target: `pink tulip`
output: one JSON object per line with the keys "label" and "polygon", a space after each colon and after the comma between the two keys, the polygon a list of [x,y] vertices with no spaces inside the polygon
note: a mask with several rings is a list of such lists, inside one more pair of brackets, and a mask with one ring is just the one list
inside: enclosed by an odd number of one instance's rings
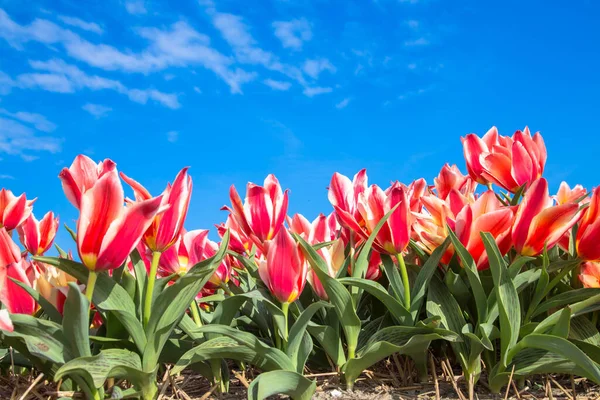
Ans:
{"label": "pink tulip", "polygon": [[[187,213],[191,196],[192,188],[192,179],[187,173],[188,168],[184,168],[179,172],[174,181],[173,186],[169,184],[161,196],[162,200],[161,207],[166,208],[165,212],[156,216],[150,227],[145,233],[143,237],[145,243],[151,251],[163,252],[178,240],[184,227],[184,223]],[[152,198],[150,194],[141,184],[121,173],[123,180],[133,188],[135,194],[136,202],[146,201]]]}
{"label": "pink tulip", "polygon": [[518,253],[528,256],[535,256],[541,254],[545,246],[550,249],[556,245],[561,238],[580,219],[579,205],[575,203],[569,203],[553,206],[553,200],[549,195],[547,182],[543,177],[533,182],[524,196],[518,208],[512,230],[512,238],[514,246]]}
{"label": "pink tulip", "polygon": [[230,189],[231,208],[227,206],[223,207],[222,210],[228,210],[246,235],[252,239],[260,249],[265,242],[274,238],[283,226],[287,212],[288,204],[288,191],[283,192],[277,178],[272,174],[267,176],[264,182],[264,186],[259,186],[253,183],[248,183],[246,197],[243,204],[233,184]]}
{"label": "pink tulip", "polygon": [[[324,261],[328,269],[328,276],[335,277],[340,269],[344,265],[345,259],[345,248],[344,243],[341,238],[335,240],[332,245],[317,250],[317,252]],[[317,296],[324,300],[328,300],[328,296],[322,284],[314,270],[311,268],[307,276],[307,279]],[[369,272],[373,272],[370,268],[366,279],[371,279]]]}
{"label": "pink tulip", "polygon": [[252,248],[252,241],[249,236],[245,233],[232,215],[230,214],[227,218],[226,222],[216,225],[217,230],[220,237],[222,238],[229,229],[230,235],[229,248],[234,251],[240,254],[249,253]]}
{"label": "pink tulip", "polygon": [[282,303],[290,303],[296,300],[302,292],[306,283],[307,277],[308,267],[303,255],[293,237],[287,229],[280,229],[272,241],[268,242],[266,248],[268,257],[259,264],[259,273],[261,278],[272,294],[276,298]]}
{"label": "pink tulip", "polygon": [[65,168],[60,172],[59,177],[61,180],[63,189],[68,199],[76,208],[80,208],[82,196],[85,192],[93,187],[100,177],[116,168],[116,164],[111,160],[107,159],[100,163],[96,163],[88,157],[84,155],[78,155],[72,164],[69,168]]}
{"label": "pink tulip", "polygon": [[514,192],[520,187],[524,185],[528,186],[534,181],[542,176],[547,156],[545,145],[539,132],[532,137],[527,127],[522,131],[518,131],[511,137],[498,135],[497,129],[493,126],[482,139],[473,134],[469,134],[463,141],[464,152],[468,170],[472,178],[482,184],[494,183],[509,191]]}
{"label": "pink tulip", "polygon": [[29,253],[35,256],[44,254],[51,246],[55,238],[59,223],[59,219],[54,217],[53,212],[48,212],[39,222],[32,213],[27,219],[18,229],[20,240]]}
{"label": "pink tulip", "polygon": [[21,254],[19,249],[10,236],[5,228],[0,228],[0,301],[10,313],[29,314],[33,314],[36,308],[34,300],[26,291],[11,280],[10,277],[32,287],[26,273],[27,266],[27,262],[21,258]]}
{"label": "pink tulip", "polygon": [[586,197],[587,191],[583,186],[579,185],[575,186],[571,189],[567,183],[563,181],[560,186],[557,194],[553,197],[559,205],[568,203],[577,202],[579,201],[581,205],[589,203],[590,199]]}
{"label": "pink tulip", "polygon": [[8,311],[9,310],[3,309],[1,310],[0,311],[0,331],[5,330],[3,331],[12,332],[14,331],[14,326],[11,320]]}
{"label": "pink tulip", "polygon": [[22,225],[31,214],[32,210],[32,206],[36,199],[28,201],[24,193],[17,197],[9,190],[3,188],[0,191],[0,227],[3,227],[10,231]]}
{"label": "pink tulip", "polygon": [[165,211],[165,207],[161,207],[162,198],[158,197],[138,202],[126,208],[124,206],[124,193],[116,169],[112,169],[97,180],[95,184],[82,195],[80,206],[80,215],[77,226],[77,238],[79,255],[84,265],[92,271],[114,269],[122,265],[148,229],[157,215]]}
{"label": "pink tulip", "polygon": [[355,231],[359,230],[365,224],[362,216],[358,209],[359,196],[368,189],[366,169],[361,169],[354,177],[352,181],[347,177],[336,172],[332,177],[328,191],[328,199],[335,209],[340,223],[344,227]]}
{"label": "pink tulip", "polygon": [[472,256],[479,270],[483,270],[489,268],[489,260],[480,233],[487,232],[491,234],[494,238],[502,255],[506,254],[510,248],[511,244],[511,231],[513,220],[513,209],[503,206],[492,190],[486,192],[481,196],[472,204],[466,205],[456,217],[455,228],[456,235]]}
{"label": "pink tulip", "polygon": [[453,189],[457,190],[460,193],[473,193],[477,184],[472,180],[470,176],[462,174],[456,165],[445,164],[442,168],[437,178],[434,178],[434,184],[437,194],[440,199],[445,200]]}
{"label": "pink tulip", "polygon": [[588,208],[584,212],[583,217],[579,226],[577,233],[576,241],[577,253],[580,258],[587,261],[600,261],[600,247],[598,244],[600,237],[600,186],[594,189]]}
{"label": "pink tulip", "polygon": [[600,263],[596,262],[586,262],[581,265],[579,279],[585,288],[600,288]]}

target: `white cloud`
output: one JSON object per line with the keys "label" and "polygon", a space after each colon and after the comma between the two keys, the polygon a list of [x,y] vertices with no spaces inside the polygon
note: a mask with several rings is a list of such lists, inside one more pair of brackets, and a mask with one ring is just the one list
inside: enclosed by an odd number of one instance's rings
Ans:
{"label": "white cloud", "polygon": [[274,90],[281,91],[287,91],[291,87],[291,83],[289,82],[273,80],[274,79],[266,79],[262,82]]}
{"label": "white cloud", "polygon": [[420,26],[420,22],[417,20],[407,20],[405,22],[408,27],[413,30],[418,30]]}
{"label": "white cloud", "polygon": [[291,48],[295,50],[300,50],[304,42],[311,40],[313,35],[312,36],[311,24],[306,19],[302,18],[303,19],[296,19],[289,21],[277,21],[273,22],[274,34],[281,42],[284,48]]}
{"label": "white cloud", "polygon": [[134,15],[142,15],[147,13],[147,9],[145,7],[144,1],[142,0],[130,0],[125,2],[125,7],[128,13]]}
{"label": "white cloud", "polygon": [[178,140],[179,136],[179,132],[177,131],[169,131],[167,134],[167,140],[172,143],[176,142]]}
{"label": "white cloud", "polygon": [[408,69],[412,70],[416,69],[417,66],[416,63],[409,63],[407,66]]}
{"label": "white cloud", "polygon": [[78,18],[61,15],[57,18],[62,21],[64,24],[72,26],[91,32],[99,34],[103,34],[103,30],[97,23],[91,22],[87,22]]}
{"label": "white cloud", "polygon": [[5,109],[0,108],[0,115],[4,115],[22,122],[28,123],[34,126],[37,130],[45,132],[51,132],[56,129],[56,125],[48,120],[46,117],[40,114],[25,112],[21,111],[14,113],[12,113]]}
{"label": "white cloud", "polygon": [[336,68],[330,63],[328,59],[324,58],[319,59],[309,59],[305,61],[303,68],[304,72],[308,75],[317,80],[322,71],[328,71],[332,73],[336,73]]}
{"label": "white cloud", "polygon": [[[50,21],[37,19],[28,25],[18,25],[0,8],[0,37],[8,41],[11,46],[20,49],[25,42],[34,41],[50,45],[62,45],[69,56],[95,67],[111,71],[137,72],[146,74],[172,67],[183,67],[199,65],[214,73],[228,84],[232,93],[241,93],[241,85],[255,79],[256,74],[237,68],[233,69],[234,59],[219,52],[210,46],[210,38],[198,32],[185,22],[181,21],[173,24],[168,28],[161,29],[153,27],[136,29],[136,33],[148,42],[148,47],[139,52],[122,51],[110,45],[91,43],[70,30],[62,28]],[[55,82],[56,85],[64,84],[64,82]]]}
{"label": "white cloud", "polygon": [[36,130],[14,119],[0,117],[0,153],[5,153],[11,155],[16,155],[20,156],[25,160],[29,162],[34,156],[28,153],[32,151],[44,151],[52,153],[60,152],[62,140],[58,138],[47,136],[40,136]]}
{"label": "white cloud", "polygon": [[425,46],[430,44],[430,41],[424,37],[419,37],[421,38],[408,40],[404,42],[404,45],[410,47],[421,46]]}
{"label": "white cloud", "polygon": [[118,81],[101,77],[96,75],[88,75],[77,67],[66,63],[62,60],[58,59],[52,59],[48,61],[29,61],[32,68],[43,72],[25,73],[17,76],[13,82],[13,87],[25,88],[37,88],[48,91],[62,93],[72,93],[79,90],[88,89],[93,91],[104,90],[112,90],[127,96],[130,100],[138,103],[145,104],[151,100],[171,109],[175,109],[181,106],[178,100],[178,96],[175,94],[164,93],[154,89],[130,89]]}
{"label": "white cloud", "polygon": [[112,112],[112,108],[98,104],[97,104],[88,103],[83,106],[82,105],[82,109],[86,111],[92,115],[97,118],[100,118],[106,116],[111,110]]}
{"label": "white cloud", "polygon": [[313,97],[313,96],[322,94],[331,93],[333,89],[330,87],[306,87],[303,92],[307,97]]}
{"label": "white cloud", "polygon": [[351,100],[351,98],[345,98],[334,106],[338,109],[342,109],[346,107],[347,107]]}
{"label": "white cloud", "polygon": [[196,93],[201,94],[202,92],[202,91],[199,87],[195,86],[193,87],[195,88],[193,88]]}
{"label": "white cloud", "polygon": [[0,180],[13,180],[15,179],[14,176],[6,174],[0,174]]}

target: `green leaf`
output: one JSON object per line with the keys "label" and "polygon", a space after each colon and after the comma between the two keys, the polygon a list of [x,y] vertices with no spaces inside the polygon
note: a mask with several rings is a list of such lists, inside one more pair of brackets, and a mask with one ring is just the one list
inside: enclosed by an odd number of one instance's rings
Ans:
{"label": "green leaf", "polygon": [[456,252],[460,258],[471,287],[475,301],[477,312],[477,321],[481,322],[486,321],[488,312],[487,296],[480,279],[476,264],[471,255],[452,231],[448,228],[449,235]]}
{"label": "green leaf", "polygon": [[541,269],[541,273],[532,298],[529,304],[525,318],[525,321],[528,322],[531,320],[531,316],[534,311],[546,295],[546,289],[548,285],[549,281],[549,275],[547,271],[547,255],[544,255],[545,262]]}
{"label": "green leaf", "polygon": [[[571,316],[575,317],[593,310],[600,308],[600,294],[597,294],[582,301],[570,305],[571,312]],[[543,333],[558,322],[560,318],[560,313],[555,312],[546,318],[536,326],[534,332],[539,333]]]}
{"label": "green leaf", "polygon": [[40,306],[44,311],[50,320],[57,323],[61,323],[63,318],[59,311],[45,298],[37,291],[28,285],[22,282],[11,277],[9,277],[13,282],[25,290]]}
{"label": "green leaf", "polygon": [[410,311],[412,316],[412,320],[416,321],[420,312],[422,305],[425,300],[425,295],[431,279],[434,273],[438,270],[441,259],[450,243],[449,239],[446,239],[443,243],[434,250],[419,272],[411,290],[411,307]]}
{"label": "green leaf", "polygon": [[64,307],[64,312],[66,316],[63,320],[62,325],[67,344],[76,357],[80,357],[91,356],[89,336],[89,309],[90,305],[87,299],[81,292],[78,286],[74,283],[70,281],[69,285],[68,294]]}
{"label": "green leaf", "polygon": [[582,288],[584,289],[577,289],[568,291],[557,295],[553,297],[549,300],[540,304],[533,313],[532,317],[539,315],[552,309],[561,308],[568,305],[588,299],[593,296],[600,295],[600,289]]}
{"label": "green leaf", "polygon": [[385,358],[395,353],[411,355],[426,352],[432,340],[442,339],[454,341],[459,340],[456,333],[441,329],[394,326],[385,328],[376,333],[358,353],[356,358],[351,359],[344,365],[343,370],[347,382],[353,382],[364,370],[369,368]]}
{"label": "green leaf", "polygon": [[361,326],[361,322],[356,313],[355,306],[351,296],[347,289],[339,282],[328,275],[328,269],[320,255],[313,249],[311,245],[298,235],[295,235],[307,259],[316,273],[326,292],[331,303],[333,304],[345,334],[349,352],[353,353],[356,348]]}
{"label": "green leaf", "polygon": [[107,349],[94,356],[80,357],[72,360],[65,364],[57,370],[54,379],[57,381],[65,377],[70,376],[77,375],[85,379],[86,382],[92,383],[94,388],[101,388],[104,384],[107,378],[124,378],[138,386],[143,386],[153,379],[156,370],[148,373],[141,371],[141,361],[139,355],[131,351],[120,349]]}
{"label": "green leaf", "polygon": [[77,244],[77,235],[66,223],[62,225],[64,226],[64,227],[70,235],[74,242],[75,241]]}
{"label": "green leaf", "polygon": [[569,332],[569,339],[583,341],[596,346],[600,346],[600,333],[593,323],[585,316],[579,316],[571,319],[571,328]]}
{"label": "green leaf", "polygon": [[346,359],[343,348],[339,330],[326,325],[319,325],[313,322],[310,322],[307,330],[320,344],[336,366],[340,367],[346,363]]}
{"label": "green leaf", "polygon": [[570,327],[571,315],[571,311],[569,307],[564,307],[560,312],[559,318],[557,322],[552,329],[551,334],[552,335],[564,338],[568,338]]}
{"label": "green leaf", "polygon": [[507,365],[509,352],[515,345],[518,339],[521,322],[521,309],[518,294],[512,279],[510,277],[504,260],[498,248],[492,235],[487,232],[482,232],[481,234],[486,251],[488,255],[491,270],[495,286],[496,295],[498,302],[500,318],[501,346],[501,365]]}
{"label": "green leaf", "polygon": [[148,371],[154,368],[165,344],[174,329],[187,311],[188,307],[208,281],[223,259],[226,253],[229,237],[229,231],[223,236],[220,248],[214,256],[197,264],[172,285],[167,287],[156,299],[153,305],[152,312],[146,330],[148,341],[143,353],[143,370]]}
{"label": "green leaf", "polygon": [[393,260],[389,255],[385,254],[381,254],[381,258],[385,273],[395,298],[404,305],[404,287],[400,273]]}
{"label": "green leaf", "polygon": [[[309,305],[300,315],[289,331],[288,342],[288,347],[286,353],[292,361],[298,360],[298,356],[306,329],[312,318],[316,312],[325,307],[332,307],[331,305],[322,301]],[[296,363],[296,368],[297,372],[302,373],[305,364]]]}
{"label": "green leaf", "polygon": [[72,358],[72,353],[65,345],[66,339],[62,331],[62,327],[54,322],[39,319],[29,315],[21,314],[11,314],[10,317],[14,327],[14,332],[2,331],[3,336],[18,338],[22,340],[31,354],[45,360],[58,364],[62,364],[67,360]]}
{"label": "green leaf", "polygon": [[374,281],[358,278],[342,278],[337,280],[343,284],[357,287],[367,292],[382,302],[398,322],[408,321],[413,322],[410,314],[402,304],[388,293],[382,285]]}
{"label": "green leaf", "polygon": [[147,278],[147,273],[145,264],[136,248],[130,255],[130,256],[134,269],[136,284],[136,291],[134,301],[138,317],[141,319],[142,311],[142,306],[145,296],[145,290]]}
{"label": "green leaf", "polygon": [[[112,312],[127,330],[139,350],[142,352],[146,345],[146,337],[141,323],[138,319],[135,306],[127,291],[105,273],[98,273],[97,281],[93,295],[92,302],[100,312],[105,313]],[[86,285],[89,272],[85,266],[80,263],[71,260],[51,257],[34,257],[35,260],[55,266],[71,275]]]}
{"label": "green leaf", "polygon": [[298,373],[289,371],[272,371],[260,374],[251,384],[248,389],[248,400],[262,400],[274,395],[281,394],[288,395],[294,400],[310,400],[316,389],[316,382],[312,381]]}

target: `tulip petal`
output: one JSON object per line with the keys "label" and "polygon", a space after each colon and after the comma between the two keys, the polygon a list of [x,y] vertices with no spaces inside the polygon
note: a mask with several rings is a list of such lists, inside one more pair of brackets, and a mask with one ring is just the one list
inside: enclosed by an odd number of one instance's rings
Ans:
{"label": "tulip petal", "polygon": [[521,252],[529,235],[531,223],[535,216],[539,214],[545,207],[549,198],[547,181],[542,177],[533,183],[527,191],[522,200],[516,213],[512,231],[512,239],[517,251]]}
{"label": "tulip petal", "polygon": [[169,206],[161,217],[156,236],[156,251],[163,251],[175,243],[179,237],[183,228],[185,219],[187,215],[192,189],[192,181],[187,172],[188,168],[186,167],[179,172],[173,184],[168,192],[168,196],[164,203]]}
{"label": "tulip petal", "polygon": [[12,332],[14,331],[14,326],[11,320],[8,311],[9,310],[3,309],[1,310],[0,311],[0,331],[5,330],[3,331]]}
{"label": "tulip petal", "polygon": [[22,288],[11,280],[10,278],[17,280],[30,286],[29,279],[28,279],[22,262],[18,262],[6,265],[0,265],[0,301],[10,313],[25,314],[31,315],[35,310],[35,303],[32,297],[28,294],[26,290]]}
{"label": "tulip petal", "polygon": [[[532,182],[536,177],[537,167],[523,144],[519,142],[515,142],[512,147],[512,154],[511,173],[517,185],[520,186],[524,184]],[[537,161],[534,162],[537,164]]]}
{"label": "tulip petal", "polygon": [[135,180],[129,177],[122,172],[119,173],[120,177],[133,189],[136,201],[141,201],[150,199],[152,196],[145,187]]}
{"label": "tulip petal", "polygon": [[568,203],[561,205],[547,208],[534,217],[531,223],[529,230],[530,234],[527,239],[523,248],[522,254],[528,256],[534,256],[541,253],[546,245],[548,249],[552,248],[558,241],[578,220],[578,205],[573,203]]}

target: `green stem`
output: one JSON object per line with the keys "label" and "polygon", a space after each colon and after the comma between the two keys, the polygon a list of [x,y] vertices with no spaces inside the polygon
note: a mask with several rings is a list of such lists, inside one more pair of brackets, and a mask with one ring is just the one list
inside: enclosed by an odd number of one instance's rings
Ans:
{"label": "green stem", "polygon": [[230,296],[234,296],[235,294],[229,289],[228,285],[222,282],[220,284],[221,289],[223,289],[226,294]]}
{"label": "green stem", "polygon": [[284,352],[287,351],[288,335],[288,315],[290,302],[285,302],[283,303],[282,304],[282,310],[284,317],[284,330],[283,335],[284,333],[283,342],[283,349],[282,349]]}
{"label": "green stem", "polygon": [[198,308],[198,306],[195,300],[193,300],[190,307],[192,317],[195,323],[198,327],[202,327],[203,325],[202,321],[201,320]]}
{"label": "green stem", "polygon": [[89,272],[85,295],[89,303],[88,315],[91,311],[91,310],[93,294],[97,279],[97,274],[95,271],[91,270]]}
{"label": "green stem", "polygon": [[410,311],[411,302],[410,293],[410,285],[407,268],[405,264],[404,259],[401,253],[398,253],[396,256],[398,261],[399,267],[404,288],[404,304],[406,309]]}
{"label": "green stem", "polygon": [[150,319],[151,310],[153,295],[154,287],[156,279],[161,252],[155,251],[152,254],[152,258],[150,270],[148,277],[147,285],[144,302],[143,319],[145,328],[147,326]]}

